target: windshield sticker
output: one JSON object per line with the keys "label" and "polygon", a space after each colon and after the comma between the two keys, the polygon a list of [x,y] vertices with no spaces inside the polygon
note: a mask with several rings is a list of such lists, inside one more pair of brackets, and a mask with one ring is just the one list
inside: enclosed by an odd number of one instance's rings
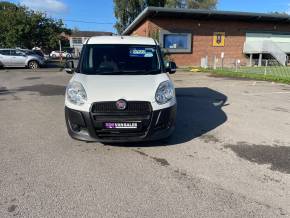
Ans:
{"label": "windshield sticker", "polygon": [[154,49],[152,48],[130,48],[129,55],[131,57],[153,57],[153,55]]}

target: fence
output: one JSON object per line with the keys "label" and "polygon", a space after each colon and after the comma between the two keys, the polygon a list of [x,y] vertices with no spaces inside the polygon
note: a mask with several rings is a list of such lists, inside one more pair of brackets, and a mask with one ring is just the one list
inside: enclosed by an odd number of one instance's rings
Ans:
{"label": "fence", "polygon": [[249,60],[251,59],[242,60],[242,61],[237,59],[227,58],[219,59],[214,56],[212,57],[208,57],[202,58],[201,62],[201,66],[204,68],[208,68],[216,70],[221,70],[241,73],[248,74],[261,74],[267,76],[272,76],[283,79],[285,78],[290,79],[290,67],[281,65],[277,60],[273,59],[255,59]]}

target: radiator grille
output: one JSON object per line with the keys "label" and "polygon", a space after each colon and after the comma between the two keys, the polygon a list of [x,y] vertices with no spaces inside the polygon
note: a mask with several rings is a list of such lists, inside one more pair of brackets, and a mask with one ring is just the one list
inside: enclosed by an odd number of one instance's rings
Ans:
{"label": "radiator grille", "polygon": [[112,113],[116,112],[121,113],[119,112],[130,113],[148,113],[152,111],[150,102],[138,101],[128,101],[127,104],[127,106],[125,110],[121,110],[117,109],[116,104],[116,102],[98,102],[93,104],[91,112],[94,113]]}

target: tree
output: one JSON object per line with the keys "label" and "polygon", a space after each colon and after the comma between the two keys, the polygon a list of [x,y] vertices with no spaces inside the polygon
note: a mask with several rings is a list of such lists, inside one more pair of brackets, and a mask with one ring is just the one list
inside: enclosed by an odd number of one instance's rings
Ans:
{"label": "tree", "polygon": [[166,5],[165,5],[166,7],[175,8],[185,8],[187,7],[187,3],[186,1],[178,0],[166,0]]}
{"label": "tree", "polygon": [[215,9],[218,1],[216,0],[167,0],[166,3],[165,7],[182,8],[200,9]]}
{"label": "tree", "polygon": [[141,13],[143,9],[149,6],[165,7],[178,8],[194,8],[211,9],[215,9],[217,4],[217,0],[114,0],[114,8],[115,16],[117,20],[115,27],[118,33],[122,33],[127,26]]}
{"label": "tree", "polygon": [[36,46],[44,49],[45,50],[49,50],[57,48],[59,40],[61,39],[61,32],[71,33],[69,29],[64,28],[64,25],[61,20],[55,20],[46,16],[46,15],[40,12],[36,12],[22,6],[7,2],[0,2],[0,47],[12,47],[32,48]]}
{"label": "tree", "polygon": [[115,27],[118,33],[120,33],[141,13],[143,9],[149,6],[155,6],[164,7],[165,5],[166,0],[114,0],[114,8],[115,16],[117,19],[117,23],[116,21]]}
{"label": "tree", "polygon": [[274,11],[270,13],[273,15],[276,15],[289,16],[289,14],[285,12]]}
{"label": "tree", "polygon": [[115,16],[117,19],[117,23],[116,21],[115,28],[117,29],[118,33],[121,33],[138,15],[142,10],[142,2],[139,0],[114,0],[114,8]]}
{"label": "tree", "polygon": [[0,3],[0,10],[10,10],[8,9],[12,10],[16,10],[17,8],[18,7],[14,4],[10,2],[3,1],[1,2]]}
{"label": "tree", "polygon": [[148,0],[146,1],[145,2],[145,7],[150,6],[164,7],[166,3],[166,0]]}
{"label": "tree", "polygon": [[195,0],[197,1],[193,0],[189,0],[188,3],[188,8],[194,8],[199,9],[197,8],[204,9],[209,9],[211,10],[216,9],[216,6],[218,2],[218,0]]}

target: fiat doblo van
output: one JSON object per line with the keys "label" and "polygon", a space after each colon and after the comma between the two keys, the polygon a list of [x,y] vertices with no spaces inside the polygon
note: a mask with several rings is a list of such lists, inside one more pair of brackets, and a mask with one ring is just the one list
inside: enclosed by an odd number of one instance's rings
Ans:
{"label": "fiat doblo van", "polygon": [[65,118],[69,135],[75,139],[88,141],[111,142],[132,142],[165,139],[171,135],[175,127],[176,107],[176,99],[174,86],[168,74],[176,72],[176,66],[174,62],[169,62],[165,65],[162,57],[160,48],[157,42],[153,38],[122,36],[100,36],[89,38],[83,46],[78,65],[75,70],[73,61],[66,62],[65,71],[73,75],[66,89],[65,102]]}

